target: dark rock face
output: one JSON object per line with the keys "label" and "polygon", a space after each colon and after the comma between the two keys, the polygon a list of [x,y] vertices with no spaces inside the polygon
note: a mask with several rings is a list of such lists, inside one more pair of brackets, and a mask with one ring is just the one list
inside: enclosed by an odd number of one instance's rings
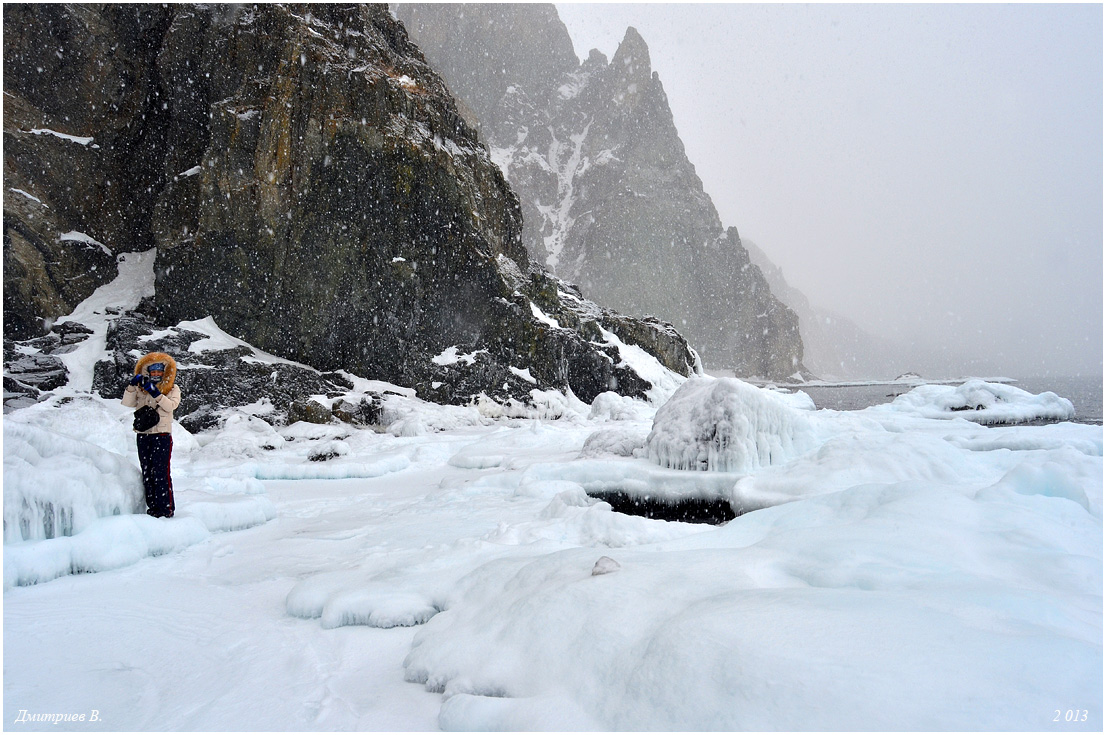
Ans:
{"label": "dark rock face", "polygon": [[158,7],[14,4],[4,6],[4,332],[7,337],[21,339],[45,332],[51,319],[69,312],[99,286],[115,277],[114,253],[148,249],[152,244],[147,223],[154,200],[150,187],[162,167],[150,160],[163,141],[150,134],[155,127],[144,112],[164,114],[150,98],[158,92],[149,72],[170,15]]}
{"label": "dark rock face", "polygon": [[332,404],[331,413],[333,417],[345,423],[362,426],[369,425],[375,425],[380,423],[380,403],[371,397],[365,396],[355,403],[345,399],[339,399]]}
{"label": "dark rock face", "polygon": [[520,196],[525,225],[523,239],[533,258],[581,287],[584,295],[608,307],[636,315],[652,314],[675,324],[700,351],[708,364],[736,369],[739,374],[780,378],[802,371],[802,345],[796,316],[773,296],[760,270],[751,263],[734,227],[726,231],[685,154],[660,79],[651,69],[649,50],[640,35],[631,27],[610,63],[596,50],[581,64],[567,64],[565,51],[572,43],[553,6],[513,5],[397,4],[396,13],[460,100],[471,109],[496,161]]}
{"label": "dark rock face", "polygon": [[333,417],[332,411],[316,401],[294,401],[289,405],[288,412],[288,423],[294,423],[300,421],[318,424],[326,424],[330,422]]}
{"label": "dark rock face", "polygon": [[[435,14],[425,15],[425,9],[417,5],[396,4],[396,13],[423,50],[431,49],[433,65],[455,92],[465,90],[462,109],[472,115],[470,122],[483,126],[496,123],[502,98],[509,88],[520,90],[548,89],[559,83],[562,76],[577,69],[579,65],[571,40],[553,5],[541,4],[520,4],[508,11],[499,4],[466,4],[447,12],[449,23],[439,22]],[[440,53],[439,49],[463,41],[464,47],[451,54]],[[497,30],[493,38],[486,30],[493,26]]]}
{"label": "dark rock face", "polygon": [[[162,327],[212,315],[221,328],[267,352],[326,371],[339,370],[414,387],[427,397],[461,403],[477,393],[519,396],[536,387],[572,388],[585,401],[615,383],[631,394],[644,389],[583,331],[549,329],[532,315],[527,283],[543,277],[528,261],[518,200],[437,76],[383,5],[236,5],[30,5],[5,7],[5,174],[24,195],[5,191],[5,333],[19,340],[41,332],[115,274],[116,254],[157,247],[154,300],[143,306]],[[636,332],[644,344],[672,341],[671,363],[687,375],[695,357],[674,331],[642,324]],[[464,369],[445,369],[431,360],[450,347],[482,357]],[[122,334],[137,327],[120,319],[112,326]],[[534,383],[517,378],[511,368],[529,371]]]}
{"label": "dark rock face", "polygon": [[[501,253],[526,265],[514,195],[483,154],[473,133],[457,115],[445,89],[382,9],[362,10],[319,6],[301,20],[282,8],[258,8],[252,21],[207,28],[199,40],[212,51],[200,71],[215,73],[219,46],[248,47],[247,58],[270,57],[275,69],[226,86],[213,95],[210,137],[199,172],[189,181],[201,203],[201,219],[191,227],[160,219],[154,223],[160,245],[157,280],[160,315],[170,322],[211,314],[222,327],[267,351],[326,369],[342,367],[396,382],[412,383],[420,364],[448,345],[479,340],[488,324],[501,320],[491,300],[505,295],[494,258]],[[195,32],[165,40],[166,48],[188,53],[198,39]],[[374,24],[389,27],[387,37]]]}

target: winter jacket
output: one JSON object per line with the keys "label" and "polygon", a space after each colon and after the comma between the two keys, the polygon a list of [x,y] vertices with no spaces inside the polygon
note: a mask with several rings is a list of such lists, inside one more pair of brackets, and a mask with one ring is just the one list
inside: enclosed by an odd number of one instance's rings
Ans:
{"label": "winter jacket", "polygon": [[127,407],[136,409],[143,406],[155,406],[160,416],[160,422],[142,434],[171,433],[173,413],[181,402],[181,391],[175,384],[177,369],[176,363],[169,355],[159,352],[152,352],[139,359],[134,372],[148,378],[148,366],[158,362],[166,364],[164,374],[158,386],[160,394],[156,399],[140,386],[128,385],[124,392],[122,404]]}

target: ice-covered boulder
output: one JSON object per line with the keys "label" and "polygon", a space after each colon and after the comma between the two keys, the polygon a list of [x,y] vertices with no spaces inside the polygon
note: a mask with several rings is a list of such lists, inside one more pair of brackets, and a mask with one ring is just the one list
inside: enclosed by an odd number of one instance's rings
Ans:
{"label": "ice-covered boulder", "polygon": [[646,431],[631,427],[599,430],[588,436],[581,450],[581,457],[600,457],[606,455],[613,455],[627,457],[631,457],[644,446]]}
{"label": "ice-covered boulder", "polygon": [[941,385],[922,385],[898,397],[882,409],[913,414],[927,418],[951,419],[962,418],[985,424],[1011,424],[1035,421],[1061,421],[1074,419],[1075,412],[1072,402],[1051,392],[1033,394],[1014,386],[974,379],[957,386]]}
{"label": "ice-covered boulder", "polygon": [[791,405],[785,396],[753,386],[737,379],[691,378],[657,412],[646,445],[649,458],[660,465],[675,469],[732,472],[747,472],[765,466],[781,463],[803,452],[813,444],[807,417]]}
{"label": "ice-covered boulder", "polygon": [[124,457],[87,442],[24,423],[10,420],[4,422],[4,544],[74,535],[100,517],[143,512],[145,508],[140,470]]}

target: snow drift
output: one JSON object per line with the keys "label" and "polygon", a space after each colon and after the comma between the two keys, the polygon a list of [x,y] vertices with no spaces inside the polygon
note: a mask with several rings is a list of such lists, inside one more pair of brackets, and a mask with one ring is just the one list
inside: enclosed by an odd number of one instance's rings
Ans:
{"label": "snow drift", "polygon": [[[1097,726],[1101,687],[1101,499],[1100,459],[1064,452],[1022,457],[1019,468],[982,489],[920,481],[865,484],[744,515],[719,529],[666,542],[621,549],[573,548],[550,554],[495,560],[460,581],[449,609],[432,618],[416,635],[405,663],[406,677],[444,695],[440,724],[456,730],[497,730],[525,721],[527,729],[565,729],[586,713],[594,730],[1012,730],[1052,720],[1056,698],[1091,702],[1087,725]],[[593,570],[604,553],[620,566],[610,574],[595,576]],[[551,697],[563,704],[534,710],[534,703]],[[990,459],[961,454],[961,463],[990,463]],[[1062,493],[1056,489],[1060,461],[1066,461]]]}

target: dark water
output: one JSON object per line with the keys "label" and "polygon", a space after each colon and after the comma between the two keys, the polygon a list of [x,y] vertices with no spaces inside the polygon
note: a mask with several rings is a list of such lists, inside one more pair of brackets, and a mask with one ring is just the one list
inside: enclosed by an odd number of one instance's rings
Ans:
{"label": "dark water", "polygon": [[1076,422],[1099,424],[1103,424],[1103,376],[1095,377],[1037,377],[1020,380],[1014,385],[1032,393],[1051,391],[1072,401],[1076,411]]}
{"label": "dark water", "polygon": [[615,512],[660,520],[722,525],[737,517],[740,513],[735,511],[728,498],[686,498],[670,501],[662,496],[642,496],[622,491],[587,491],[589,496],[609,503]]}
{"label": "dark water", "polygon": [[[1103,380],[1101,376],[1089,377],[1035,377],[1017,380],[1013,385],[1034,394],[1050,391],[1073,402],[1076,413],[1075,422],[1101,425],[1103,417]],[[892,401],[895,396],[910,390],[912,386],[899,384],[879,384],[881,385],[805,386],[799,388],[810,396],[818,408],[828,408],[836,410],[856,410]]]}

